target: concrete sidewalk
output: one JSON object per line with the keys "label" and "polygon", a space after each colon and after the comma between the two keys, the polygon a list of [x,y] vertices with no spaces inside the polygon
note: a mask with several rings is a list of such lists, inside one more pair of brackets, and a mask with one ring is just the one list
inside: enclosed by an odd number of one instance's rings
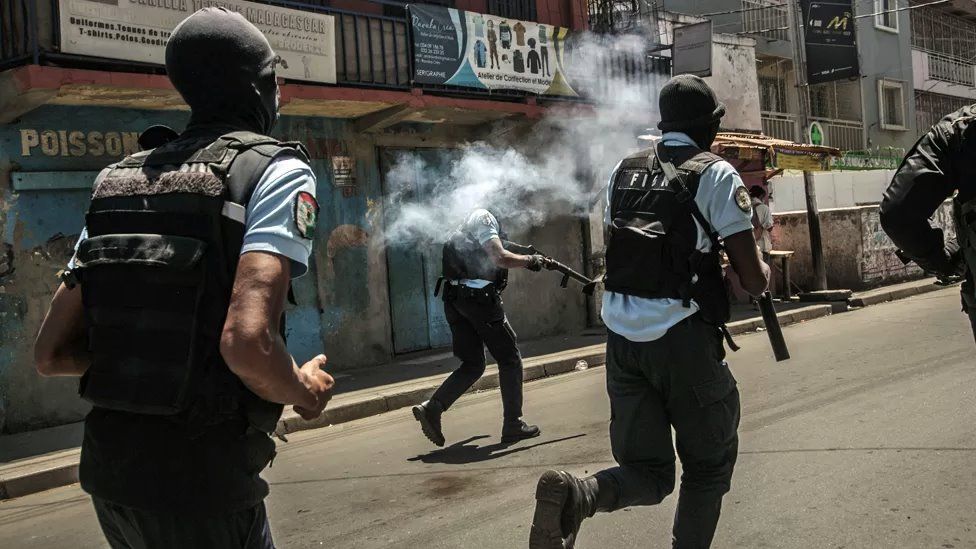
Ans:
{"label": "concrete sidewalk", "polygon": [[[426,400],[458,364],[449,351],[438,350],[399,357],[392,363],[336,374],[337,390],[325,413],[315,420],[305,421],[288,409],[279,422],[276,432],[283,437],[293,432],[343,423],[409,407]],[[76,482],[82,422],[20,434],[0,436],[0,500],[16,497]],[[589,330],[578,336],[556,337],[523,343],[524,378],[527,382],[547,377],[605,365],[605,330]],[[944,288],[923,280],[855,295],[850,301],[860,306],[896,299]],[[778,305],[780,323],[784,326],[832,314],[835,309],[831,304],[810,305],[797,303],[782,303]],[[729,329],[733,335],[755,331],[764,325],[756,310],[749,304],[735,307]],[[478,391],[498,388],[497,368],[490,364],[485,374],[471,390]]]}

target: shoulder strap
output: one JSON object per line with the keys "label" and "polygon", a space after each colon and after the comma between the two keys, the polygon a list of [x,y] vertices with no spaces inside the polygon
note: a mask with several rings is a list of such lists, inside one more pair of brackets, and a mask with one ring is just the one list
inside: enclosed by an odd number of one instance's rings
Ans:
{"label": "shoulder strap", "polygon": [[679,189],[678,198],[679,202],[688,203],[692,215],[701,226],[708,236],[712,244],[713,251],[720,251],[724,246],[720,237],[707,220],[695,201],[694,196],[689,190],[683,175],[679,173],[672,163],[667,153],[667,148],[658,143],[656,150],[656,156],[657,160],[669,181],[672,181]]}
{"label": "shoulder strap", "polygon": [[220,139],[228,142],[228,147],[236,151],[228,166],[226,182],[230,201],[243,205],[248,203],[258,182],[273,161],[281,156],[293,156],[307,163],[310,161],[303,145],[298,142],[281,142],[271,137],[249,132],[234,132],[225,135]]}

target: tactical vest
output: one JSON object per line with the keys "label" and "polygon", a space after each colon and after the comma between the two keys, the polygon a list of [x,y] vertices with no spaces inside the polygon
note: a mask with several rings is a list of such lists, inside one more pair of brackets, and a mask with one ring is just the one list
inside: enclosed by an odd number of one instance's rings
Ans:
{"label": "tactical vest", "polygon": [[80,384],[80,395],[97,407],[139,414],[172,416],[178,420],[213,423],[244,414],[252,425],[267,434],[274,430],[283,406],[260,400],[231,372],[221,357],[219,346],[245,230],[245,208],[259,179],[273,159],[289,154],[308,161],[302,146],[247,132],[236,132],[221,136],[181,137],[154,150],[137,153],[105,169],[97,179],[86,218],[88,238],[79,245],[74,272],[80,281],[92,361]]}
{"label": "tactical vest", "polygon": [[[721,325],[729,320],[730,310],[718,246],[713,245],[711,251],[704,253],[697,250],[698,230],[693,212],[694,200],[702,173],[721,157],[692,147],[667,147],[672,163],[684,180],[687,192],[665,176],[653,149],[644,150],[623,160],[615,176],[611,195],[609,237],[606,254],[605,290],[612,292],[650,299],[680,299],[687,308],[693,299],[699,306],[704,320]],[[711,233],[711,227],[702,227],[707,232]]]}
{"label": "tactical vest", "polygon": [[[479,279],[491,281],[500,292],[507,286],[508,276],[508,270],[496,266],[489,255],[469,231],[465,223],[458,227],[450,236],[442,251],[442,277],[447,280],[454,281],[465,279]],[[503,240],[507,237],[500,228],[499,235]]]}

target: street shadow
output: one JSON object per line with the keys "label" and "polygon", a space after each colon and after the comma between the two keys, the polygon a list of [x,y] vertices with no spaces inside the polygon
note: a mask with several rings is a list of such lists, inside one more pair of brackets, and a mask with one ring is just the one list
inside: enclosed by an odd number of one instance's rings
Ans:
{"label": "street shadow", "polygon": [[408,459],[411,462],[421,462],[429,464],[448,464],[457,465],[483,462],[503,457],[542,446],[563,442],[586,436],[585,433],[540,442],[524,446],[513,447],[520,443],[497,443],[481,446],[473,443],[490,437],[490,435],[477,435],[437,450]]}

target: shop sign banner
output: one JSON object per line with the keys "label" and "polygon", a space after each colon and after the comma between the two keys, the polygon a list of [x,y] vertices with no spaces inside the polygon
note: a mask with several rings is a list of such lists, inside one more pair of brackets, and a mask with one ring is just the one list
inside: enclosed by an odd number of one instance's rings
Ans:
{"label": "shop sign banner", "polygon": [[807,72],[807,83],[811,85],[838,80],[855,78],[859,76],[859,65],[856,41],[855,22],[851,0],[834,0],[823,2],[801,0],[801,9],[805,18],[803,23],[805,40]]}
{"label": "shop sign banner", "polygon": [[210,7],[222,7],[241,14],[265,34],[274,50],[285,62],[277,67],[278,77],[324,83],[336,83],[336,73],[334,21],[333,16],[237,0],[59,0],[61,51],[66,53],[164,65],[166,43],[172,30],[184,19],[199,9]]}
{"label": "shop sign banner", "polygon": [[503,89],[524,91],[545,95],[578,96],[567,80],[564,62],[565,41],[569,30],[565,28],[431,5],[409,5],[414,63],[413,80],[417,83],[456,86],[489,90]]}
{"label": "shop sign banner", "polygon": [[712,42],[713,30],[711,21],[703,22],[674,28],[673,49],[673,75],[690,74],[702,77],[712,76]]}

